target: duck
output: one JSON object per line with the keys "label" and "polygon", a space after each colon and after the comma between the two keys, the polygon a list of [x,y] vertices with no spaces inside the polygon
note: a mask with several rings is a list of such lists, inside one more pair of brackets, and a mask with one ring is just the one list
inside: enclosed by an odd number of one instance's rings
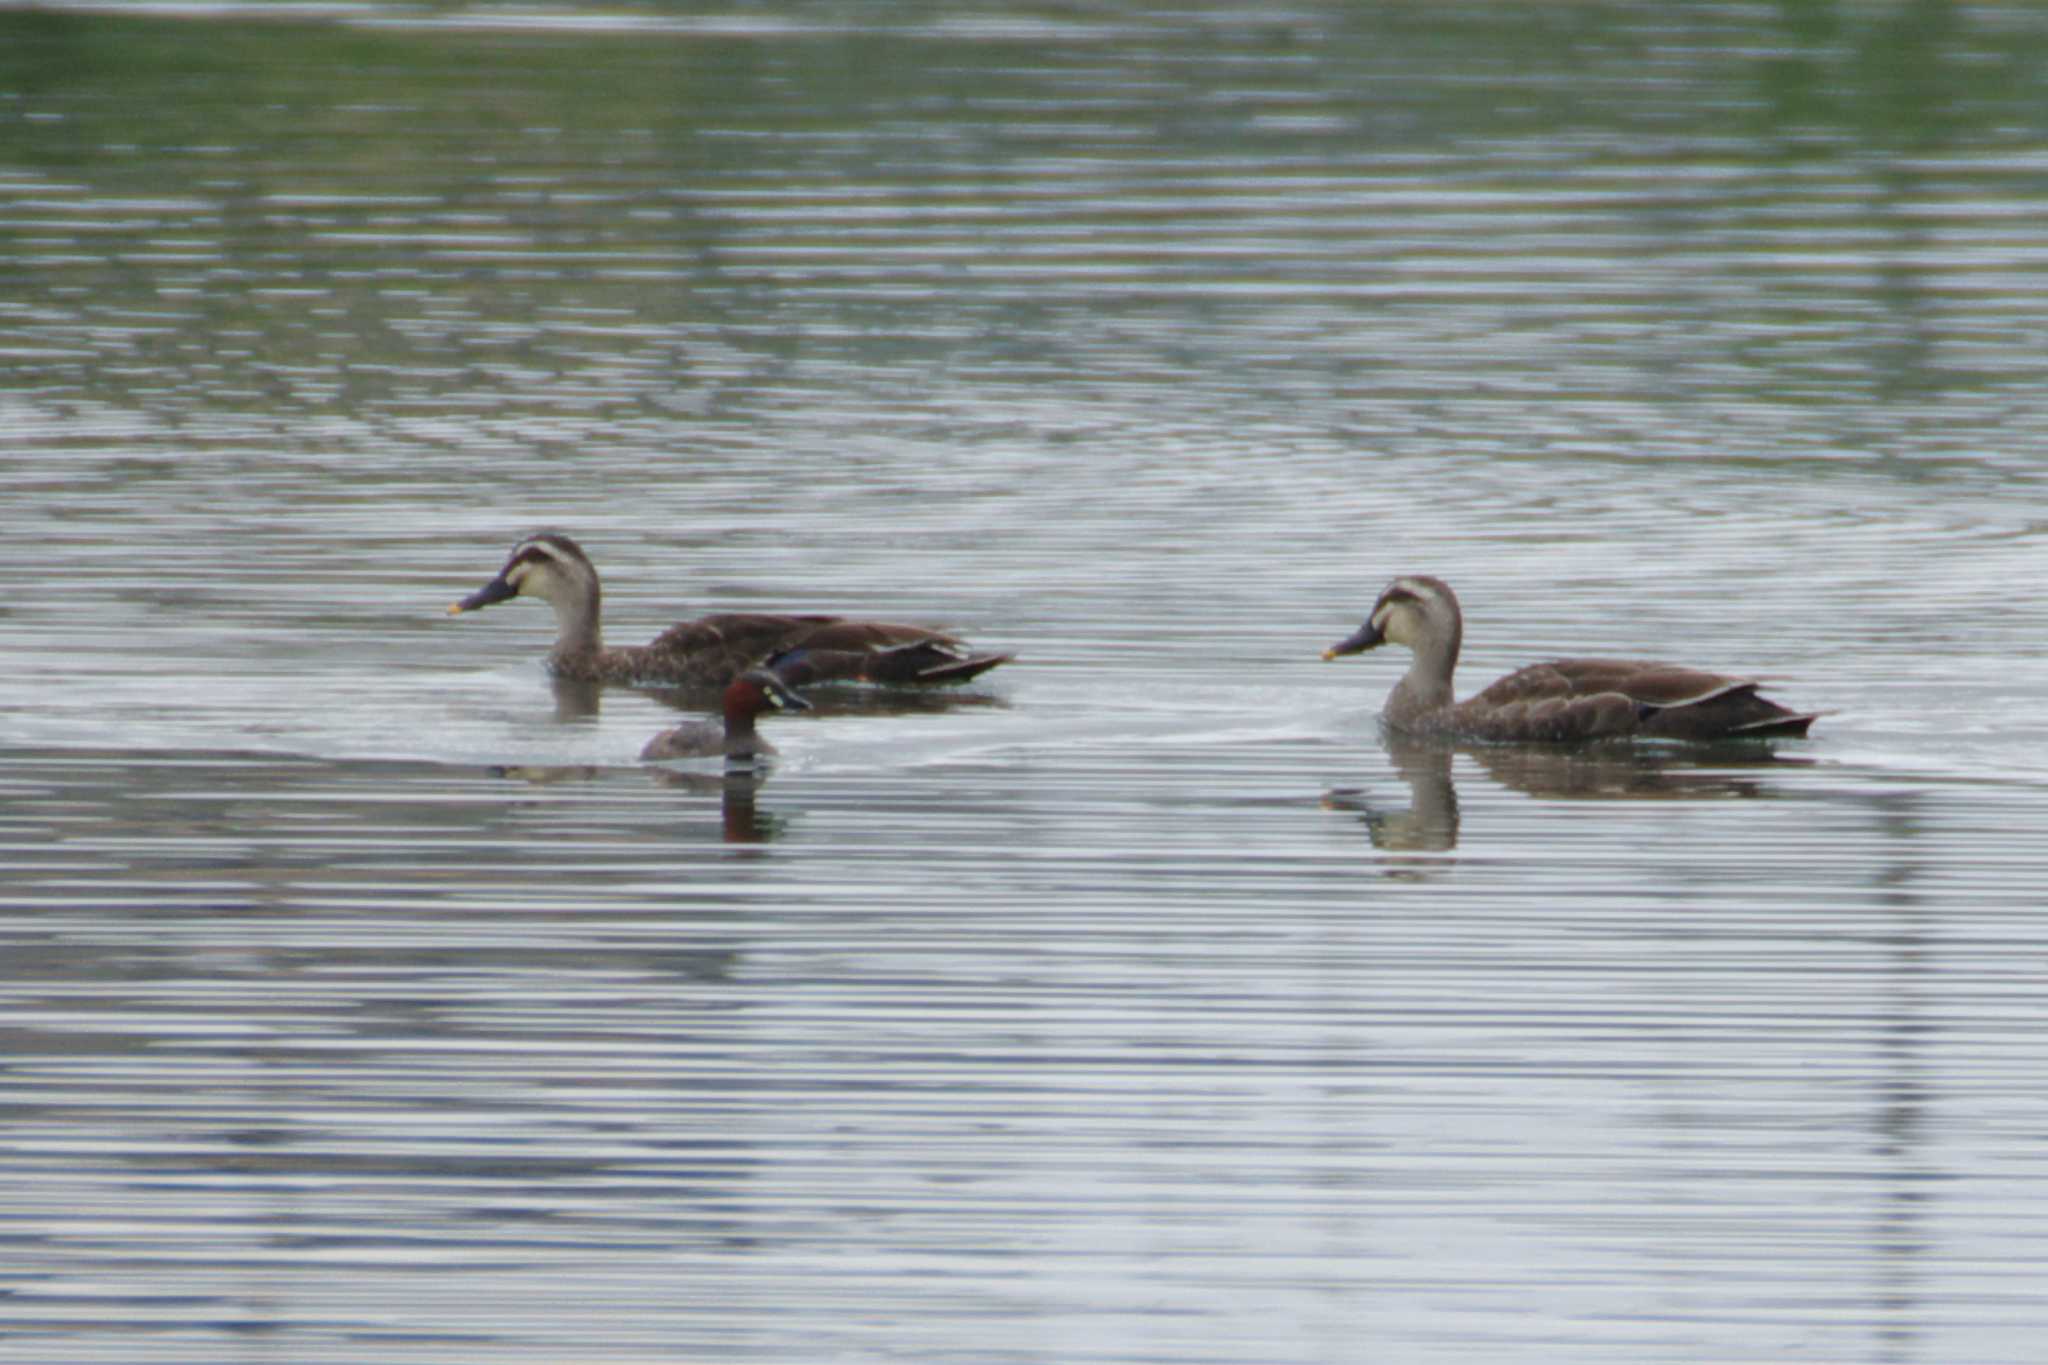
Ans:
{"label": "duck", "polygon": [[1325,661],[1361,653],[1388,643],[1406,645],[1415,656],[1407,673],[1392,690],[1382,717],[1389,729],[1402,734],[1504,742],[1653,738],[1693,741],[1802,737],[1821,713],[1799,713],[1759,695],[1760,681],[1652,661],[1619,659],[1560,659],[1529,665],[1502,678],[1463,702],[1455,700],[1453,676],[1462,641],[1462,612],[1454,591],[1440,578],[1419,574],[1397,576],[1379,596],[1361,628],[1323,652]]}
{"label": "duck", "polygon": [[772,710],[795,711],[809,710],[811,705],[789,688],[772,668],[758,668],[746,670],[726,687],[723,696],[723,720],[698,720],[665,730],[650,739],[639,756],[644,761],[724,756],[729,765],[746,765],[777,751],[755,728],[756,717]]}
{"label": "duck", "polygon": [[481,588],[447,607],[454,616],[522,596],[545,600],[555,612],[559,632],[547,659],[550,671],[561,680],[609,684],[672,685],[709,690],[722,689],[746,671],[775,657],[778,675],[792,685],[840,681],[914,685],[963,683],[1013,658],[1007,653],[974,653],[956,636],[927,628],[822,615],[715,614],[674,625],[646,645],[607,647],[601,639],[601,583],[591,559],[574,539],[559,531],[544,531],[516,542],[500,572]]}

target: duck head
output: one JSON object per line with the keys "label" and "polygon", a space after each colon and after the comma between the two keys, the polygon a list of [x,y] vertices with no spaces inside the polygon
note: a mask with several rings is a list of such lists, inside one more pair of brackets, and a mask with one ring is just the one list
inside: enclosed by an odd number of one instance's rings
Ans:
{"label": "duck head", "polygon": [[1446,582],[1428,575],[1406,575],[1396,578],[1378,597],[1366,621],[1357,631],[1322,652],[1325,661],[1363,652],[1387,643],[1403,644],[1418,653],[1446,651],[1455,660],[1462,632],[1462,615],[1456,598]]}
{"label": "duck head", "polygon": [[750,668],[729,683],[724,696],[725,709],[728,717],[744,716],[748,719],[771,710],[800,711],[812,709],[810,703],[790,689],[772,668]]}
{"label": "duck head", "polygon": [[568,536],[555,532],[542,532],[516,543],[499,574],[473,593],[447,607],[450,615],[477,610],[521,595],[549,601],[560,614],[595,612],[599,591],[597,574],[585,552]]}

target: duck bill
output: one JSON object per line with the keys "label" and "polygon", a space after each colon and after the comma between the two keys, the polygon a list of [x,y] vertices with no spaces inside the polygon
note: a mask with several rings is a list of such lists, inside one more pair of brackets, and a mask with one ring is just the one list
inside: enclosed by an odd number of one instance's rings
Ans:
{"label": "duck bill", "polygon": [[1367,651],[1385,643],[1385,635],[1369,620],[1354,633],[1323,651],[1322,658],[1326,661]]}
{"label": "duck bill", "polygon": [[450,615],[479,610],[487,606],[516,597],[517,591],[501,574],[470,595],[450,605],[446,611]]}

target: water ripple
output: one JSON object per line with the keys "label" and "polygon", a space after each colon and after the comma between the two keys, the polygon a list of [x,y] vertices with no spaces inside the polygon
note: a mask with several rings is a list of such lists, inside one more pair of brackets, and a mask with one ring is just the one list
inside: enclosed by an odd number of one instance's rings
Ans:
{"label": "water ripple", "polygon": [[[1556,14],[1476,2],[1419,13],[1328,8],[1025,15],[797,5],[768,16],[317,6],[254,24],[252,8],[58,4],[0,18],[0,222],[12,283],[0,308],[0,493],[16,577],[0,609],[0,870],[10,1340],[48,1360],[216,1360],[259,1336],[296,1360],[651,1359],[1296,1362],[1347,1358],[1365,1336],[1398,1360],[2032,1359],[2039,1336],[2037,1164],[2044,757],[2040,507],[2038,25],[2021,8],[1836,20],[1823,34],[1733,5]],[[567,527],[598,557],[612,643],[710,609],[849,611],[950,626],[1019,658],[959,695],[915,703],[820,692],[811,715],[770,719],[782,759],[764,779],[642,768],[638,748],[696,699],[613,690],[596,705],[548,687],[540,606],[444,615],[536,525]],[[1397,571],[1443,573],[1466,602],[1465,687],[1555,652],[1654,654],[1770,676],[1775,694],[1829,712],[1810,741],[1768,753],[1413,751],[1376,729],[1398,658],[1318,659]]]}

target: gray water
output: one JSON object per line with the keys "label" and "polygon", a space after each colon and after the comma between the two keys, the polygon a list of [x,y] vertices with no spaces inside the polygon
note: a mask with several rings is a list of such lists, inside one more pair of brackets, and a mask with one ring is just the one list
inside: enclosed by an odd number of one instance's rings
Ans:
{"label": "gray water", "polygon": [[[0,1356],[27,1361],[1896,1362],[2036,1362],[2048,1327],[2048,597],[2048,15],[2020,5],[1591,5],[439,7],[0,10],[0,1331]],[[783,757],[764,780],[638,765],[639,746],[697,699],[551,688],[541,607],[443,615],[540,525],[574,532],[603,569],[613,642],[713,608],[843,611],[950,626],[1017,661],[938,699],[820,692],[816,712],[766,721]],[[1781,700],[1830,713],[1806,741],[1725,751],[1421,749],[1383,741],[1375,719],[1399,659],[1319,660],[1397,571],[1444,575],[1467,603],[1465,688],[1546,653],[1642,653],[1768,676]]]}

